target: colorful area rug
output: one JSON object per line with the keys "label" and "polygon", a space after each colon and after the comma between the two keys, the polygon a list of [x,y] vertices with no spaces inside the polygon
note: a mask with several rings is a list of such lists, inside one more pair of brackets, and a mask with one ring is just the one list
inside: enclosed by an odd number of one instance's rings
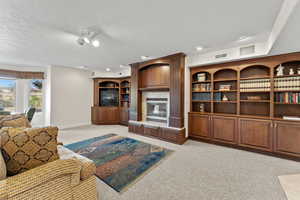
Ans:
{"label": "colorful area rug", "polygon": [[134,139],[122,137],[115,134],[110,134],[99,137],[93,138],[68,145],[64,146],[73,151],[94,161],[97,167],[96,174],[99,178],[118,192],[120,192],[134,182],[152,167],[160,161],[170,155],[173,151],[167,149],[142,142]]}

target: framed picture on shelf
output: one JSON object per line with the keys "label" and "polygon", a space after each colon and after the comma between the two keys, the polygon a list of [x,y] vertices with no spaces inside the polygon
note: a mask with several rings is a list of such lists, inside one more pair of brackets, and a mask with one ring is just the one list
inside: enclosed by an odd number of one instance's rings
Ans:
{"label": "framed picture on shelf", "polygon": [[231,89],[231,85],[227,85],[229,84],[225,85],[220,85],[219,90],[222,91],[230,91]]}

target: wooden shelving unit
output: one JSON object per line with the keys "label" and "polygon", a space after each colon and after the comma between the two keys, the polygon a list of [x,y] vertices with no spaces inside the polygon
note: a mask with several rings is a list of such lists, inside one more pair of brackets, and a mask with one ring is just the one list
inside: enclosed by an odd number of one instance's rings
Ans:
{"label": "wooden shelving unit", "polygon": [[[189,134],[192,139],[207,140],[240,146],[263,151],[272,152],[277,155],[285,155],[300,158],[300,121],[296,120],[286,120],[286,117],[296,117],[300,118],[300,53],[291,54],[220,64],[191,68],[190,82],[191,90],[191,99],[189,117]],[[284,66],[283,75],[277,76],[279,67]],[[209,91],[201,91],[201,88],[208,88]],[[200,76],[201,80],[197,80]],[[220,91],[224,89],[228,91]]]}
{"label": "wooden shelving unit", "polygon": [[128,125],[128,118],[130,103],[130,77],[124,78],[94,78],[94,105],[92,108],[92,124],[119,124]]}

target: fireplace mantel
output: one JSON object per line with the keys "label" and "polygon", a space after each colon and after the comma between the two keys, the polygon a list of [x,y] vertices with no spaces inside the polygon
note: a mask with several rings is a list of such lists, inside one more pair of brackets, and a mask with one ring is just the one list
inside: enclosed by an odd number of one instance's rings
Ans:
{"label": "fireplace mantel", "polygon": [[[132,121],[138,122],[143,124],[143,111],[142,106],[143,92],[148,91],[156,92],[161,91],[167,91],[169,94],[168,123],[166,127],[162,126],[156,126],[159,128],[164,128],[164,133],[165,133],[168,128],[170,129],[169,134],[162,134],[160,135],[159,139],[170,140],[171,137],[173,142],[180,144],[185,137],[184,114],[184,78],[185,56],[183,53],[176,54],[156,59],[138,63],[131,64],[131,106],[129,118]],[[156,137],[151,133],[148,135],[147,131],[151,131],[147,129],[139,130],[139,128],[134,129],[132,126],[138,125],[135,123],[129,123],[129,130],[136,133],[141,132],[140,134]],[[174,141],[174,137],[178,139],[178,142]]]}

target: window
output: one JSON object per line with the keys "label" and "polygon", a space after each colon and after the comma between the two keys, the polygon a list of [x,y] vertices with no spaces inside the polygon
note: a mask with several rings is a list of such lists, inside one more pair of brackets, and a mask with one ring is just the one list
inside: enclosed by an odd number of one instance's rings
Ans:
{"label": "window", "polygon": [[16,80],[14,79],[10,79],[0,78],[0,114],[9,114],[16,111]]}
{"label": "window", "polygon": [[36,112],[42,112],[43,102],[43,81],[38,79],[32,79],[34,80],[30,80],[29,85],[30,83],[29,92],[29,107],[33,107],[36,108]]}

